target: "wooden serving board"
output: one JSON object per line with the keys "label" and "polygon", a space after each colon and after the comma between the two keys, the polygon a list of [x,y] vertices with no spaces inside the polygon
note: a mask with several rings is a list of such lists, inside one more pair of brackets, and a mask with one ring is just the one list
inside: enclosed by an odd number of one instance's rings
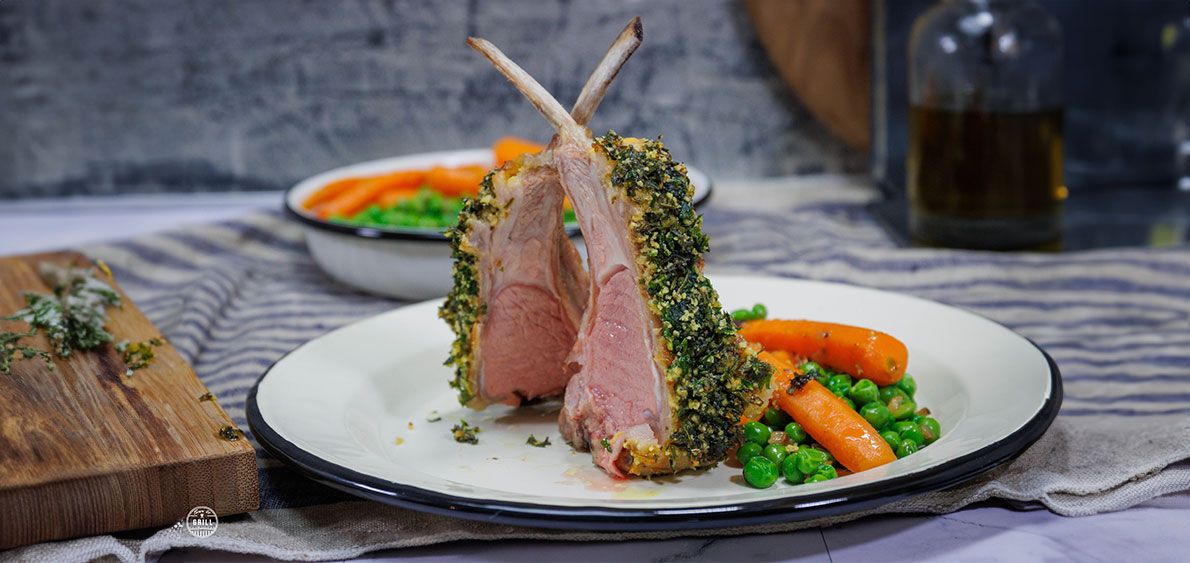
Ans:
{"label": "wooden serving board", "polygon": [[[184,519],[195,506],[208,506],[222,517],[257,509],[260,501],[254,449],[242,436],[234,442],[220,436],[220,428],[235,424],[214,400],[199,400],[208,390],[168,341],[155,349],[155,360],[128,376],[121,354],[110,345],[95,351],[74,353],[69,359],[55,359],[56,369],[51,371],[40,359],[16,362],[10,374],[0,374],[0,549],[44,541],[171,524]],[[41,261],[90,264],[80,253],[62,253],[0,258],[0,317],[9,315],[24,306],[22,291],[51,292],[36,272]],[[140,342],[161,335],[122,291],[124,306],[109,311],[108,329],[117,340]],[[0,330],[25,330],[26,324],[0,320]],[[50,346],[41,335],[24,340],[46,350]]]}

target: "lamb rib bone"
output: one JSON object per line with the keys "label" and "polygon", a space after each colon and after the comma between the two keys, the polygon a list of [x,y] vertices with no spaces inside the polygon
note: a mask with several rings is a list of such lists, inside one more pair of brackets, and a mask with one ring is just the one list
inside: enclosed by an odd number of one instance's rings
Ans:
{"label": "lamb rib bone", "polygon": [[550,153],[562,185],[573,205],[588,249],[590,292],[571,359],[579,371],[569,381],[559,423],[563,434],[574,447],[591,450],[595,463],[613,476],[662,474],[717,464],[740,439],[739,417],[760,415],[772,371],[745,346],[702,270],[702,255],[709,245],[692,204],[692,190],[683,165],[674,162],[661,142],[623,138],[612,132],[595,140],[547,91],[489,42],[472,38],[469,43],[489,59],[558,131]]}

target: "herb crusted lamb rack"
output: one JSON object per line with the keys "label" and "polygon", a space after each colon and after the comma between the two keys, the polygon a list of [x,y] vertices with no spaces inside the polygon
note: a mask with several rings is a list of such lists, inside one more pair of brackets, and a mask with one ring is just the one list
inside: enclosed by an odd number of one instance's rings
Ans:
{"label": "herb crusted lamb rack", "polygon": [[[579,255],[563,227],[563,192],[548,149],[541,155],[524,155],[491,172],[482,183],[478,196],[468,201],[455,228],[448,232],[454,260],[454,285],[440,313],[457,335],[447,363],[456,367],[452,386],[458,390],[460,402],[478,410],[493,402],[515,406],[535,399],[562,395],[573,371],[566,369],[566,359],[576,339],[579,322],[587,300],[588,282]],[[634,19],[617,38],[584,87],[571,113],[576,122],[585,123],[591,118],[621,66],[641,43],[640,19]]]}
{"label": "herb crusted lamb rack", "polygon": [[572,118],[545,89],[488,41],[471,37],[469,44],[488,58],[557,129],[550,156],[562,186],[575,209],[588,251],[589,298],[569,360],[577,372],[568,383],[559,423],[563,435],[575,448],[591,450],[595,462],[612,476],[657,475],[716,464],[740,441],[740,415],[757,415],[772,372],[739,338],[734,324],[721,307],[716,292],[702,272],[702,254],[709,246],[692,203],[692,190],[683,165],[674,162],[661,142],[620,137],[614,131],[597,138]]}

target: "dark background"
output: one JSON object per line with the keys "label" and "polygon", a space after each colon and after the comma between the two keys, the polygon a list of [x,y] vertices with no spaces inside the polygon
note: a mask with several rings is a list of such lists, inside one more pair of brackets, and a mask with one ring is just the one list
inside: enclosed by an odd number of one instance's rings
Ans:
{"label": "dark background", "polygon": [[[1190,137],[1190,0],[1037,0],[1058,22],[1062,31],[1063,67],[1065,183],[1074,191],[1105,190],[1142,190],[1171,192],[1188,167],[1176,154],[1177,145]],[[874,60],[878,88],[883,88],[887,97],[875,96],[874,115],[884,126],[874,129],[872,174],[888,196],[896,198],[904,192],[908,97],[907,56],[913,22],[938,0],[873,0]]]}
{"label": "dark background", "polygon": [[281,189],[310,174],[352,162],[421,151],[484,146],[506,133],[545,141],[550,133],[541,117],[480,57],[464,45],[466,35],[480,35],[495,42],[569,106],[607,45],[633,15],[644,17],[646,41],[619,78],[591,127],[640,136],[663,135],[676,157],[722,177],[865,170],[866,156],[836,141],[801,108],[770,67],[738,2],[699,0],[588,2],[576,0],[455,1],[359,0],[326,2],[279,0],[0,0],[0,198],[139,192]]}

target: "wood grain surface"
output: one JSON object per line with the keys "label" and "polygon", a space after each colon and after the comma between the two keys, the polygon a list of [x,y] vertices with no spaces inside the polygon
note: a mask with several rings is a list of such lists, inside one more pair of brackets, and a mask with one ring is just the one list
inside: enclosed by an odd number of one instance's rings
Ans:
{"label": "wood grain surface", "polygon": [[745,6],[760,40],[778,73],[812,114],[836,135],[855,148],[866,149],[870,144],[871,56],[870,11],[869,0],[745,0]]}
{"label": "wood grain surface", "polygon": [[[255,453],[245,438],[230,441],[219,436],[220,428],[234,424],[214,400],[199,400],[208,391],[176,350],[167,342],[155,349],[155,360],[128,376],[122,357],[111,345],[56,361],[54,371],[38,360],[16,362],[11,373],[0,377],[0,549],[43,541],[170,524],[183,519],[194,506],[209,506],[221,517],[257,509],[259,500]],[[23,306],[22,291],[50,292],[36,271],[40,261],[89,264],[88,258],[73,252],[29,256],[0,258],[0,316],[7,316]],[[123,307],[110,310],[107,327],[117,340],[144,341],[161,335],[125,294]],[[24,330],[26,324],[0,320],[0,330]],[[25,340],[49,350],[48,341],[41,335]]]}

